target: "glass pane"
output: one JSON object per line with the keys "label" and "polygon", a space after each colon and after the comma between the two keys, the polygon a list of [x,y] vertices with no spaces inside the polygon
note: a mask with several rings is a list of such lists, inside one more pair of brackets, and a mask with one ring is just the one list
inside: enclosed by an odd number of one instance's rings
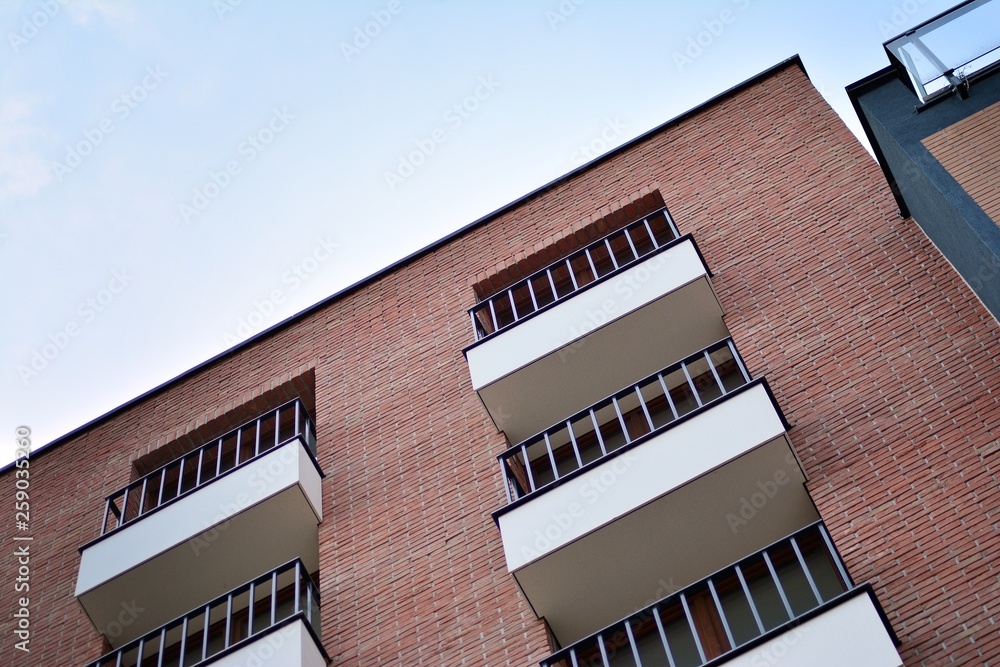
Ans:
{"label": "glass pane", "polygon": [[768,550],[778,576],[779,581],[795,616],[798,617],[813,608],[818,604],[801,567],[790,545],[786,544],[774,549]]}
{"label": "glass pane", "polygon": [[186,493],[194,489],[197,481],[198,465],[198,453],[194,452],[186,457],[183,461],[183,478],[181,481],[181,492]]}
{"label": "glass pane", "polygon": [[718,374],[727,392],[731,391],[746,383],[741,371],[733,356],[728,344],[723,344],[710,351],[710,356]]}
{"label": "glass pane", "polygon": [[[273,413],[260,420],[259,431],[255,422],[245,427],[241,440],[244,448],[240,460],[241,462],[246,461],[248,456],[253,454],[255,447],[260,454],[274,447],[275,443],[275,418]],[[259,447],[256,443],[257,438],[259,438]]]}
{"label": "glass pane", "polygon": [[611,260],[609,252],[603,242],[598,244],[594,247],[589,249],[591,258],[595,265],[599,276],[607,275],[615,270],[615,266]]}
{"label": "glass pane", "polygon": [[702,664],[694,637],[679,601],[675,600],[660,607],[659,614],[665,633],[668,645],[676,667],[697,667]]}
{"label": "glass pane", "polygon": [[596,460],[603,456],[598,440],[595,433],[593,421],[588,413],[572,422],[572,427],[584,465]]}
{"label": "glass pane", "polygon": [[550,269],[550,273],[555,285],[558,296],[562,298],[573,292],[574,288],[566,262],[561,262]]}
{"label": "glass pane", "polygon": [[210,656],[221,651],[225,648],[225,622],[227,606],[225,600],[210,608],[208,654]]}
{"label": "glass pane", "polygon": [[658,378],[654,376],[653,378],[640,384],[640,389],[653,422],[654,428],[659,428],[669,423],[674,419],[673,414],[663,392],[663,388]]}
{"label": "glass pane", "polygon": [[629,639],[623,624],[619,624],[606,632],[602,633],[606,653],[611,667],[636,667],[634,657]]}
{"label": "glass pane", "polygon": [[795,538],[815,584],[825,602],[837,597],[847,589],[817,528],[815,528],[804,534]]}
{"label": "glass pane", "polygon": [[587,284],[594,281],[595,278],[591,269],[590,264],[585,253],[581,252],[570,258],[570,263],[574,271],[578,286],[582,287]]}
{"label": "glass pane", "polygon": [[650,426],[636,392],[632,387],[616,396],[617,401],[628,431],[629,439],[634,440],[650,432]]}
{"label": "glass pane", "polygon": [[640,256],[644,256],[656,248],[654,245],[645,226],[642,222],[627,229],[629,235],[634,245]]}
{"label": "glass pane", "polygon": [[293,438],[296,432],[295,417],[295,406],[294,403],[284,408],[280,409],[279,420],[279,429],[280,431],[278,439],[279,443],[285,442]]}
{"label": "glass pane", "polygon": [[757,555],[745,561],[741,565],[752,599],[766,631],[770,630],[790,620],[777,588],[762,556]]}
{"label": "glass pane", "polygon": [[595,409],[596,416],[600,426],[600,431],[605,447],[606,451],[611,452],[627,443],[626,439],[619,420],[614,406],[610,401],[606,401]]}
{"label": "glass pane", "polygon": [[531,299],[531,295],[528,289],[527,282],[522,282],[511,290],[514,298],[518,320],[523,318],[534,311],[534,306]]}
{"label": "glass pane", "polygon": [[231,434],[222,440],[221,468],[220,472],[225,472],[235,466],[236,460],[236,434]]}
{"label": "glass pane", "polygon": [[661,211],[646,219],[652,231],[655,239],[659,245],[663,245],[671,241],[676,238],[666,218],[665,211]]}
{"label": "glass pane", "polygon": [[714,376],[707,360],[704,355],[700,355],[687,361],[686,365],[693,382],[698,391],[703,404],[707,403],[721,396],[722,392]]}
{"label": "glass pane", "polygon": [[535,295],[535,298],[539,308],[540,308],[554,301],[554,298],[547,274],[543,271],[542,273],[530,279],[532,289]]}
{"label": "glass pane", "polygon": [[667,385],[671,398],[679,416],[687,413],[697,408],[698,404],[684,374],[683,369],[677,369],[665,376],[664,379]]}
{"label": "glass pane", "polygon": [[741,645],[760,635],[760,631],[756,623],[749,603],[737,577],[734,573],[714,580],[721,604],[731,633],[737,646]]}

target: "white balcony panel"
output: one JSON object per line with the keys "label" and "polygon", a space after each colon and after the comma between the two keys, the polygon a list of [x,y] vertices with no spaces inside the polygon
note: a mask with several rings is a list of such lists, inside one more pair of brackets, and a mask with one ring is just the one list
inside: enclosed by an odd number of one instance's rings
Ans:
{"label": "white balcony panel", "polygon": [[636,380],[729,335],[722,319],[722,309],[711,287],[707,270],[692,241],[688,239],[617,274],[471,347],[466,354],[474,387],[499,429],[514,443],[538,432],[562,416],[573,413]]}
{"label": "white balcony panel", "polygon": [[75,593],[97,628],[115,648],[260,574],[299,556],[311,572],[318,569],[318,522],[322,520],[321,476],[301,440],[296,439],[269,452],[116,531],[84,548]]}
{"label": "white balcony panel", "polygon": [[805,478],[784,432],[783,424],[763,385],[758,383],[634,448],[498,516],[508,566],[538,616],[544,617],[563,646],[588,635],[654,601],[780,539],[819,518],[804,486]]}
{"label": "white balcony panel", "polygon": [[784,667],[842,667],[846,665],[863,665],[867,667],[900,667],[903,663],[870,595],[863,592],[852,598],[736,657],[723,663],[727,667],[756,667],[760,665],[780,665]]}
{"label": "white balcony panel", "polygon": [[272,665],[284,667],[327,667],[327,663],[322,654],[302,620],[298,620],[293,623],[273,632],[266,633],[247,645],[217,660],[212,664],[221,667],[245,667],[249,665]]}

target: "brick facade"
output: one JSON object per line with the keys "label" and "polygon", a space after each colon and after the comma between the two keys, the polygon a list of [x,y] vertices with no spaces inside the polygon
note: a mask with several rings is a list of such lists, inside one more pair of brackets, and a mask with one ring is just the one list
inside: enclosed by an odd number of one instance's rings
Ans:
{"label": "brick facade", "polygon": [[[532,665],[551,651],[545,632],[507,573],[499,532],[489,514],[505,502],[496,455],[507,447],[474,394],[461,349],[473,340],[466,309],[502,267],[529,261],[547,242],[610,216],[658,188],[681,232],[693,234],[706,259],[731,332],[753,375],[766,377],[792,428],[789,433],[809,477],[808,488],[856,582],[871,581],[898,636],[906,665],[986,664],[1000,654],[1000,635],[992,606],[998,590],[997,488],[1000,363],[995,359],[1000,326],[912,220],[901,220],[879,168],[792,61],[502,211],[497,215],[186,375],[33,458],[33,638],[29,661],[13,651],[7,590],[0,627],[0,664],[83,665],[103,653],[103,643],[73,596],[80,545],[96,537],[104,496],[129,482],[135,460],[236,413],[272,390],[314,382],[318,459],[324,470],[324,521],[319,525],[323,642],[337,665]],[[13,489],[11,472],[2,474],[0,500],[10,508]],[[12,526],[0,523],[3,544],[11,544]],[[14,571],[7,548],[2,571]]]}

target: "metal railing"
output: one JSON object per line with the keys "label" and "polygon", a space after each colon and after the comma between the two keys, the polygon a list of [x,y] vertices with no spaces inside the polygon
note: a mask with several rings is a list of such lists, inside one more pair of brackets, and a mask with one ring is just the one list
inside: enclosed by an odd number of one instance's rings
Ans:
{"label": "metal railing", "polygon": [[300,399],[295,399],[254,419],[142,477],[110,495],[106,499],[101,531],[102,535],[127,525],[170,501],[190,493],[235,468],[239,467],[297,437],[301,437],[312,454],[317,454],[313,423]]}
{"label": "metal railing", "polygon": [[697,667],[766,635],[775,635],[788,628],[792,621],[852,590],[854,586],[824,525],[817,522],[681,590],[618,622],[551,655],[539,663],[543,667],[625,667],[650,667],[654,666]]}
{"label": "metal railing", "polygon": [[317,640],[320,636],[319,593],[303,563],[296,559],[265,574],[150,632],[138,639],[90,663],[85,667],[193,667],[224,652],[230,652],[251,642],[264,632],[282,622],[299,615],[312,628]]}
{"label": "metal railing", "polygon": [[508,504],[544,487],[575,471],[597,462],[623,446],[667,427],[681,417],[696,410],[748,383],[751,379],[731,339],[727,338],[616,393],[510,448],[498,456],[506,482]]}
{"label": "metal railing", "polygon": [[536,311],[566,298],[594,281],[621,270],[679,237],[678,230],[665,207],[599,239],[563,259],[557,261],[472,307],[469,311],[477,339],[482,339],[512,325]]}

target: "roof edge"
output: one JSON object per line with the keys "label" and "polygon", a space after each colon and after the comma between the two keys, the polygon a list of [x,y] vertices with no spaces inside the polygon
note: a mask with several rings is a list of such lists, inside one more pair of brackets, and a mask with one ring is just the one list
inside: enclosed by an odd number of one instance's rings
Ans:
{"label": "roof edge", "polygon": [[[79,426],[32,452],[32,458],[45,453],[109,420],[118,414],[160,393],[198,373],[321,310],[336,301],[382,278],[520,206],[626,151],[654,136],[695,116],[795,64],[809,78],[800,56],[796,54],[776,64],[637,136],[621,145],[467,224],[453,232],[413,252],[377,271],[339,290],[331,295],[275,324],[232,347],[221,352]],[[15,465],[11,463],[0,468],[1,475]]]}

